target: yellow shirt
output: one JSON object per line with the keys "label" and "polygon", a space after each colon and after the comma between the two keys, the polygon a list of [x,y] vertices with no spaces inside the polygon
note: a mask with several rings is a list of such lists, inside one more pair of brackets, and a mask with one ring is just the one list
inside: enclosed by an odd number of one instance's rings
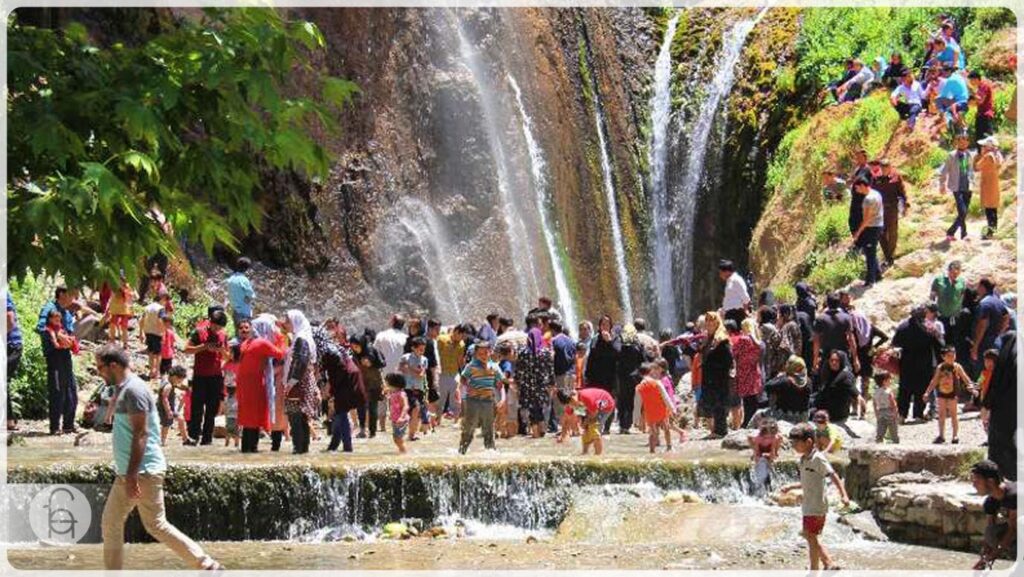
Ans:
{"label": "yellow shirt", "polygon": [[459,374],[461,367],[461,362],[465,354],[465,343],[461,340],[455,341],[450,333],[445,333],[438,336],[436,340],[436,346],[440,367],[440,371],[442,375],[455,376]]}

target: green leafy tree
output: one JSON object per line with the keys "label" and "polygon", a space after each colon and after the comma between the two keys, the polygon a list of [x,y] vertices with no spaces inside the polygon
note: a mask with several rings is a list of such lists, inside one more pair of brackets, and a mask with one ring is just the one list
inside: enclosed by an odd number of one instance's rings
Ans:
{"label": "green leafy tree", "polygon": [[[20,25],[15,14],[8,19],[8,265],[11,276],[59,271],[70,285],[117,279],[121,269],[132,276],[147,256],[174,251],[176,240],[168,231],[209,251],[219,244],[236,250],[237,238],[260,226],[260,173],[269,169],[295,170],[315,178],[328,173],[328,155],[310,134],[337,132],[337,111],[357,95],[358,89],[352,82],[318,73],[310,58],[325,47],[324,37],[313,23],[287,20],[269,8],[204,9],[201,18],[188,19],[136,46],[95,46],[82,25],[74,23],[57,30]],[[301,95],[291,88],[297,77],[303,80]]]}

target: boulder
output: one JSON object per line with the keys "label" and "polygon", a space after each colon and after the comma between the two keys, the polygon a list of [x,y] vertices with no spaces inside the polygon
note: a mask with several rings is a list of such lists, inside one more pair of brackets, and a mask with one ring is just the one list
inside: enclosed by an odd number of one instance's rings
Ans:
{"label": "boulder", "polygon": [[870,511],[864,511],[856,514],[844,515],[839,516],[839,523],[849,526],[856,533],[871,541],[889,541],[888,536],[884,533],[873,515]]}
{"label": "boulder", "polygon": [[738,429],[729,433],[722,439],[721,446],[723,449],[736,450],[743,450],[751,448],[747,438],[757,435],[758,431],[751,429]]}
{"label": "boulder", "polygon": [[705,503],[705,500],[696,493],[692,491],[682,490],[677,491],[670,491],[664,496],[663,501],[667,503]]}
{"label": "boulder", "polygon": [[786,492],[778,491],[770,495],[769,498],[773,503],[783,507],[795,507],[801,505],[802,501],[802,490],[797,488]]}
{"label": "boulder", "polygon": [[104,328],[101,322],[101,316],[90,315],[76,322],[75,329],[75,336],[81,341],[104,342],[107,336]]}

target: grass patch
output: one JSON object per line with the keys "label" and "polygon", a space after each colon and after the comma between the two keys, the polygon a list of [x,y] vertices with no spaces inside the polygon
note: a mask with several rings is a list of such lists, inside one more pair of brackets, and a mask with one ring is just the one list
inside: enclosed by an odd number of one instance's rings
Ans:
{"label": "grass patch", "polygon": [[796,294],[794,286],[789,284],[785,284],[783,285],[774,286],[769,288],[776,297],[777,302],[786,303],[796,303]]}
{"label": "grass patch", "polygon": [[882,150],[899,123],[899,117],[883,92],[876,92],[856,102],[851,108],[825,118],[815,115],[784,136],[768,169],[766,177],[766,187],[787,201],[794,200],[801,193],[805,195],[820,194],[820,178],[823,170],[837,168],[844,171],[852,167],[852,154],[861,147],[865,148],[870,156],[877,156]]}
{"label": "grass patch", "polygon": [[906,181],[916,186],[927,186],[936,175],[938,170],[947,157],[947,152],[940,147],[930,147],[929,153],[925,155],[912,157],[899,168]]}
{"label": "grass patch", "polygon": [[824,249],[836,245],[844,238],[848,236],[849,227],[848,223],[849,207],[844,203],[828,204],[825,209],[818,213],[814,225],[814,249]]}
{"label": "grass patch", "polygon": [[897,245],[894,255],[896,259],[921,249],[925,248],[925,242],[919,233],[919,227],[906,221],[906,219],[901,219],[899,226]]}
{"label": "grass patch", "polygon": [[807,260],[806,280],[818,294],[825,294],[843,287],[864,276],[866,270],[863,257],[858,252],[818,251],[813,251]]}

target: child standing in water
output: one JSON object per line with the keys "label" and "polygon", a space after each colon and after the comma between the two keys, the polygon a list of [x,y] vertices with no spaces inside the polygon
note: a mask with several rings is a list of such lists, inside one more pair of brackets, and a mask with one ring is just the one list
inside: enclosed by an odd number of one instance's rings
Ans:
{"label": "child standing in water", "polygon": [[669,417],[668,424],[669,430],[678,434],[680,443],[686,442],[688,438],[688,434],[681,425],[680,418],[681,417],[679,401],[675,393],[672,374],[670,370],[668,361],[660,356],[655,362],[658,366],[661,381],[668,395],[673,411],[673,415]]}
{"label": "child standing in water", "polygon": [[835,565],[826,548],[820,541],[820,536],[824,527],[828,510],[828,503],[826,497],[826,479],[829,479],[839,492],[844,506],[850,504],[842,479],[835,473],[824,453],[817,450],[815,430],[809,423],[802,423],[795,426],[789,433],[789,439],[794,449],[800,456],[799,462],[800,482],[783,488],[781,492],[785,493],[797,488],[802,489],[802,536],[807,540],[811,570],[816,571],[822,568],[826,570],[840,570],[839,566]]}
{"label": "child standing in water", "polygon": [[636,388],[636,395],[641,403],[635,405],[635,411],[642,411],[643,421],[647,427],[649,452],[654,453],[658,443],[659,433],[664,432],[666,447],[666,451],[672,451],[671,434],[668,423],[674,411],[671,401],[659,377],[657,364],[653,363],[643,363],[640,368],[640,373],[642,380]]}
{"label": "child standing in water", "polygon": [[410,420],[409,404],[405,389],[405,376],[399,373],[390,373],[385,376],[385,384],[387,388],[387,397],[389,413],[391,419],[393,440],[400,454],[406,453],[405,438]]}
{"label": "child standing in water", "polygon": [[773,465],[778,456],[778,451],[783,439],[779,432],[777,422],[770,418],[761,419],[758,435],[748,437],[748,441],[752,449],[752,460],[755,466],[754,475],[756,483],[767,490],[771,490],[771,478],[773,470]]}
{"label": "child standing in water", "polygon": [[587,455],[592,445],[597,456],[603,454],[603,443],[601,432],[615,410],[615,400],[609,392],[599,388],[585,388],[573,391],[570,396],[561,391],[557,393],[561,402],[575,410],[583,409],[576,414],[582,413],[582,454]]}
{"label": "child standing in water", "polygon": [[955,361],[956,357],[955,348],[946,346],[942,349],[941,354],[943,362],[938,366],[929,385],[922,398],[927,399],[933,390],[937,391],[938,421],[939,436],[934,440],[935,444],[944,444],[945,422],[947,417],[951,419],[952,429],[952,444],[959,444],[958,431],[959,427],[957,391],[958,386],[969,387],[970,379],[960,364]]}

